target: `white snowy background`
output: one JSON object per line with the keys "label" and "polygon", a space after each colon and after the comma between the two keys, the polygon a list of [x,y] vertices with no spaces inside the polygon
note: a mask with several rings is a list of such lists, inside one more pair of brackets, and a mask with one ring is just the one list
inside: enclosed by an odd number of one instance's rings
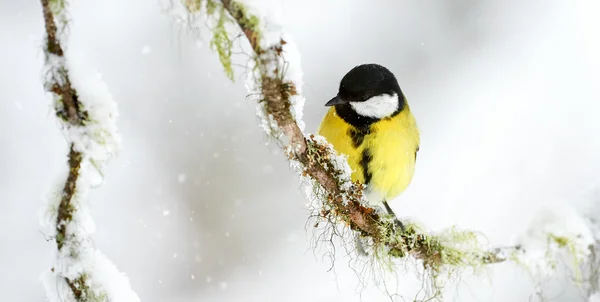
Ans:
{"label": "white snowy background", "polygon": [[[306,130],[314,131],[326,109],[323,104],[335,94],[340,78],[355,65],[368,62],[384,64],[396,74],[421,127],[422,141],[416,173],[410,188],[392,205],[399,215],[415,219],[435,231],[455,224],[484,232],[492,243],[505,246],[526,229],[539,207],[565,203],[578,207],[600,200],[594,193],[600,180],[600,21],[595,20],[600,12],[595,0],[582,1],[461,1],[260,0],[271,5],[295,40],[303,56]],[[235,84],[226,78],[206,39],[200,42],[173,23],[173,19],[162,12],[159,0],[73,1],[70,49],[98,68],[119,106],[123,151],[107,168],[105,184],[90,194],[97,228],[93,241],[128,277],[143,301],[380,301],[385,296],[375,288],[360,292],[357,280],[340,254],[337,270],[328,272],[329,262],[309,250],[310,232],[304,232],[307,213],[298,180],[274,145],[265,147],[265,137],[256,124],[254,105],[246,101],[242,75]],[[0,289],[3,301],[43,301],[45,294],[39,275],[50,266],[53,242],[47,242],[39,226],[38,212],[66,162],[67,147],[41,83],[43,28],[40,4],[36,1],[0,0],[0,190],[4,207],[0,213]],[[446,301],[529,301],[535,285],[522,269],[503,263],[474,278],[467,277],[447,293]],[[545,288],[549,301],[585,301],[563,275]],[[409,273],[400,293],[412,293],[416,284]]]}

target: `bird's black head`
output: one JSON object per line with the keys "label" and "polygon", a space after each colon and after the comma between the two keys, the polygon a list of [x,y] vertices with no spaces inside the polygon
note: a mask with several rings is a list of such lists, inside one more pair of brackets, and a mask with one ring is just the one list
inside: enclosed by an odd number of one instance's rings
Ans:
{"label": "bird's black head", "polygon": [[328,106],[336,105],[336,110],[340,116],[353,125],[359,124],[361,125],[370,124],[378,120],[398,114],[404,108],[404,96],[394,75],[389,69],[377,64],[364,64],[355,67],[348,72],[342,79],[340,83],[338,94],[325,105]]}

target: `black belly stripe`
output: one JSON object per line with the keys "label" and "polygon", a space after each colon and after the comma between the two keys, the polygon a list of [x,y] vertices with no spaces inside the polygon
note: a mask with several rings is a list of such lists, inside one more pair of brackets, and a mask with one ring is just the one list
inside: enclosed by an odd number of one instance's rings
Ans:
{"label": "black belly stripe", "polygon": [[369,163],[372,161],[373,157],[369,149],[365,148],[362,153],[362,158],[361,156],[360,164],[363,170],[364,182],[365,186],[369,184],[372,178],[372,174],[369,169]]}
{"label": "black belly stripe", "polygon": [[352,127],[348,129],[347,133],[350,137],[354,148],[358,148],[362,144],[364,140],[366,135],[370,134],[370,130],[369,128],[363,129]]}

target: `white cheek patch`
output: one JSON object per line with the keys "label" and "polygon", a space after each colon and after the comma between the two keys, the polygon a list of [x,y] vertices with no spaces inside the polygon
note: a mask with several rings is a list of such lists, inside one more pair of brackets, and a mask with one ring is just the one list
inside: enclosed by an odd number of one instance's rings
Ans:
{"label": "white cheek patch", "polygon": [[389,116],[393,114],[398,108],[399,103],[397,94],[395,93],[391,95],[385,94],[373,97],[363,102],[350,102],[351,107],[360,115],[375,118],[384,118]]}

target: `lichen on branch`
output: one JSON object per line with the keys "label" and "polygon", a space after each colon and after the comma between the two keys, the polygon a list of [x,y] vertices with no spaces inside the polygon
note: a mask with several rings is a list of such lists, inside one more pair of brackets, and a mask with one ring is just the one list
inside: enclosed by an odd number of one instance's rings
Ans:
{"label": "lichen on branch", "polygon": [[[320,198],[332,210],[324,212],[324,216],[332,215],[337,218],[333,220],[346,223],[349,227],[365,236],[371,237],[378,246],[387,246],[392,256],[401,257],[410,255],[439,264],[447,260],[455,263],[459,260],[443,253],[442,242],[427,234],[417,234],[415,229],[409,229],[402,233],[371,208],[367,207],[362,199],[363,184],[350,182],[349,173],[341,170],[338,156],[324,138],[314,135],[305,135],[293,113],[292,98],[298,96],[299,90],[286,72],[289,64],[294,64],[286,59],[288,41],[283,37],[278,40],[266,41],[262,26],[263,21],[251,13],[245,5],[237,1],[221,0],[221,7],[214,10],[225,9],[231,22],[237,24],[247,39],[253,53],[253,61],[252,72],[249,81],[254,81],[252,89],[256,89],[257,100],[264,111],[264,115],[269,121],[270,133],[279,133],[278,138],[288,157],[300,171],[302,175],[308,177],[320,187],[323,194]],[[197,13],[202,5],[202,1],[183,0],[183,3],[190,13]],[[487,262],[503,261],[492,254],[486,255],[485,253],[480,256]],[[215,5],[213,0],[204,0],[211,5]],[[224,20],[223,15],[219,13],[219,20]]]}
{"label": "lichen on branch", "polygon": [[265,18],[259,17],[259,12],[251,10],[240,1],[230,0],[183,0],[183,4],[189,14],[196,14],[202,6],[213,7],[212,11],[207,10],[208,18],[218,15],[219,25],[212,31],[219,41],[228,41],[216,43],[219,56],[227,74],[231,78],[231,56],[230,43],[237,33],[225,30],[225,24],[234,23],[246,38],[252,52],[250,74],[246,83],[250,97],[256,100],[260,126],[268,134],[272,136],[285,152],[291,164],[311,190],[309,198],[317,220],[316,224],[343,225],[353,231],[355,235],[369,243],[369,250],[378,260],[387,261],[391,259],[417,259],[431,278],[436,296],[440,293],[436,280],[442,275],[447,276],[461,269],[476,269],[486,265],[520,258],[525,252],[519,245],[493,249],[487,244],[482,235],[471,231],[464,231],[453,228],[437,234],[426,232],[412,223],[405,223],[406,229],[400,229],[388,215],[382,214],[367,205],[363,198],[363,185],[351,181],[349,167],[345,158],[337,154],[330,144],[321,135],[305,134],[301,117],[304,99],[301,94],[302,79],[296,48],[290,45],[292,40],[284,33],[267,29]]}
{"label": "lichen on branch", "polygon": [[93,247],[88,235],[94,231],[93,221],[90,216],[86,198],[88,190],[102,181],[103,171],[106,162],[114,155],[120,144],[120,136],[116,130],[115,119],[117,115],[116,106],[98,74],[89,75],[86,70],[73,63],[71,56],[67,61],[65,48],[68,25],[67,11],[68,5],[67,0],[41,0],[46,33],[46,39],[44,47],[45,60],[44,71],[44,88],[52,95],[55,112],[68,143],[68,171],[59,192],[48,201],[48,207],[43,216],[41,223],[47,235],[55,240],[56,246],[54,264],[44,275],[43,279],[49,301],[140,301],[136,294],[130,289],[127,277],[118,271],[114,265]]}
{"label": "lichen on branch", "polygon": [[[48,70],[45,81],[45,89],[54,94],[56,114],[59,118],[73,126],[79,126],[83,124],[84,120],[76,94],[72,88],[64,62],[64,52],[58,36],[58,31],[54,15],[63,15],[64,1],[41,0],[46,31],[46,42],[45,53]],[[75,209],[72,203],[77,186],[82,158],[82,153],[74,149],[72,142],[68,156],[69,172],[57,210],[56,221],[56,233],[54,237],[59,253],[68,239],[67,228],[71,223]],[[81,300],[86,289],[85,284],[68,278],[63,278],[70,289],[77,289],[71,293],[76,300]]]}

